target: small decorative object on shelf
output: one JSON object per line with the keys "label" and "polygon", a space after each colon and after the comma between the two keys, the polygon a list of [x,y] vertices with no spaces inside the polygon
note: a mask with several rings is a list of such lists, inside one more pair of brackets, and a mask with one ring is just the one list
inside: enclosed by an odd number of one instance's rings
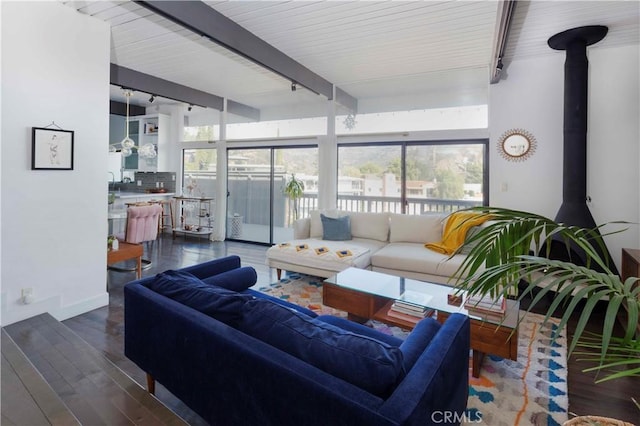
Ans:
{"label": "small decorative object on shelf", "polygon": [[422,319],[433,315],[434,310],[408,302],[400,300],[395,300],[392,304],[387,313],[388,316],[402,320],[410,323],[415,324]]}
{"label": "small decorative object on shelf", "polygon": [[108,249],[111,250],[118,250],[119,246],[119,242],[115,236],[114,235],[110,235],[109,237],[108,235]]}
{"label": "small decorative object on shelf", "polygon": [[448,294],[447,297],[447,301],[449,305],[456,306],[461,306],[462,302],[462,296],[460,295],[452,294]]}
{"label": "small decorative object on shelf", "polygon": [[504,318],[506,311],[506,299],[501,295],[495,300],[489,296],[482,297],[477,295],[472,296],[468,296],[464,304],[464,306],[470,315],[478,316],[490,319],[500,319]]}

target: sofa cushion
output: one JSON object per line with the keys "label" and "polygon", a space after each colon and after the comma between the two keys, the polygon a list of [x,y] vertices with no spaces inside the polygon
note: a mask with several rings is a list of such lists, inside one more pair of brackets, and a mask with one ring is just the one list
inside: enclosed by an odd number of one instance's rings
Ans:
{"label": "sofa cushion", "polygon": [[375,329],[359,323],[349,320],[345,318],[332,315],[321,315],[316,318],[329,324],[342,328],[344,330],[357,334],[370,337],[392,346],[399,347],[403,342],[403,340],[395,336],[383,333]]}
{"label": "sofa cushion", "polygon": [[351,219],[351,232],[353,238],[358,238],[371,239],[384,242],[388,241],[389,235],[389,213],[375,213],[353,212],[348,212]]}
{"label": "sofa cushion", "polygon": [[415,243],[391,243],[372,255],[371,262],[374,267],[394,270],[415,272],[445,277],[451,277],[458,269],[467,256],[458,254],[450,258],[449,255],[442,254],[425,248],[423,244]]}
{"label": "sofa cushion", "polygon": [[469,240],[477,234],[483,228],[480,226],[473,226],[467,231],[464,244],[463,245],[458,253],[461,254],[468,255],[471,251],[478,243],[480,241],[475,241],[471,243],[468,243]]}
{"label": "sofa cushion", "polygon": [[310,227],[309,234],[310,238],[317,238],[321,239],[323,236],[323,229],[320,214],[323,214],[328,217],[336,218],[340,216],[341,212],[335,209],[329,209],[327,210],[314,210],[310,211],[309,215],[310,219]]}
{"label": "sofa cushion", "polygon": [[255,269],[252,267],[242,267],[234,269],[219,274],[208,277],[202,279],[202,282],[238,292],[244,291],[255,284],[257,280],[257,275]]}
{"label": "sofa cushion", "polygon": [[254,300],[245,303],[243,318],[239,326],[240,330],[308,363],[332,375],[342,379],[380,397],[387,397],[404,376],[402,353],[400,349],[371,338],[350,332],[266,300]]}
{"label": "sofa cushion", "polygon": [[242,306],[254,297],[246,294],[241,294],[231,290],[207,284],[188,272],[170,270],[159,274],[153,279],[144,284],[150,289],[162,295],[199,311],[229,325],[236,326],[242,316]]}
{"label": "sofa cushion", "polygon": [[320,214],[323,230],[323,240],[336,241],[346,241],[352,239],[351,232],[351,224],[349,216],[342,216],[335,218],[333,218]]}
{"label": "sofa cushion", "polygon": [[287,301],[287,300],[272,296],[269,294],[259,291],[251,289],[247,289],[244,293],[252,295],[256,299],[264,299],[272,301],[272,302],[297,311],[305,314],[313,318],[318,317],[316,313],[310,309]]}
{"label": "sofa cushion", "polygon": [[417,243],[436,242],[441,241],[445,215],[437,214],[417,215],[395,214],[390,214],[390,229],[389,242],[404,242]]}

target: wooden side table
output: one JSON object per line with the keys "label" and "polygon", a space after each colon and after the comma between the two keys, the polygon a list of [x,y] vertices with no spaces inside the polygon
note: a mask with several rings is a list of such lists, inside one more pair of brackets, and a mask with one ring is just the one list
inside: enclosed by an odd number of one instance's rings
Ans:
{"label": "wooden side table", "polygon": [[107,264],[108,266],[119,262],[131,259],[136,259],[136,273],[137,279],[142,278],[142,262],[143,248],[142,244],[133,244],[120,241],[118,250],[109,249],[107,255]]}
{"label": "wooden side table", "polygon": [[[621,274],[621,278],[623,282],[630,277],[640,277],[640,249],[622,248]],[[624,324],[626,324],[626,314],[623,314],[625,317],[619,316],[620,321]],[[640,336],[640,322],[636,328],[636,336]],[[635,286],[640,285],[640,282],[636,282]]]}

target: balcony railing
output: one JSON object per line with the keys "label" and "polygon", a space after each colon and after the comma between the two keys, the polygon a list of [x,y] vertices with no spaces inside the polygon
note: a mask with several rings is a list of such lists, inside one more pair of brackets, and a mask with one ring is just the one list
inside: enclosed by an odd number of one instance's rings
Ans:
{"label": "balcony railing", "polygon": [[[349,195],[338,195],[337,207],[341,210],[356,212],[379,212],[402,213],[402,203],[400,197],[365,196]],[[430,213],[450,213],[458,210],[476,206],[481,206],[483,202],[476,200],[461,200],[426,198],[408,198],[406,213],[416,215]],[[318,209],[318,205],[317,194],[304,194],[297,202],[298,218],[308,217],[310,211]],[[290,224],[295,220],[294,204],[291,200],[287,199],[288,206],[286,207],[287,217],[285,223]]]}

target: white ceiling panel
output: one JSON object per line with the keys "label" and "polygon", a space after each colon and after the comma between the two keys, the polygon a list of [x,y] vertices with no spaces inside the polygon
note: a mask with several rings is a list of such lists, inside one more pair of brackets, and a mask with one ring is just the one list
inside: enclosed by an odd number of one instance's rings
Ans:
{"label": "white ceiling panel", "polygon": [[[452,92],[451,98],[479,99],[487,92],[499,4],[495,1],[310,1],[294,0],[290,1],[207,1],[206,4],[317,74],[359,99],[391,98],[446,99],[445,91]],[[292,94],[290,81],[164,18],[133,2],[119,1],[72,1],[64,3],[78,11],[109,22],[112,27],[112,63],[262,109],[303,102],[318,103],[325,99],[301,88]],[[504,59],[507,64],[510,60],[552,54],[546,40],[557,32],[583,25],[608,25],[610,30],[606,38],[592,48],[639,43],[640,1],[524,1],[517,2]]]}
{"label": "white ceiling panel", "polygon": [[505,61],[558,53],[547,45],[547,40],[552,36],[567,29],[588,25],[604,25],[609,27],[609,32],[603,40],[588,49],[595,49],[620,45],[629,45],[638,44],[640,40],[640,2],[632,0],[630,1],[519,1],[516,9],[505,56]]}

